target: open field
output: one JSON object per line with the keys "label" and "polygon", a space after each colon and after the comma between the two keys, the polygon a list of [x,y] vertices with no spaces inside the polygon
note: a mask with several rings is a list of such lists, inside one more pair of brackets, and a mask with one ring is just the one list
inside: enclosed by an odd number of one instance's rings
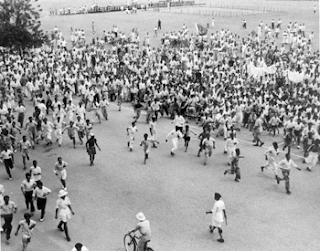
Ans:
{"label": "open field", "polygon": [[[162,117],[158,123],[160,144],[157,150],[152,148],[147,166],[142,164],[143,153],[138,144],[144,134],[148,129],[143,116],[137,125],[139,130],[137,136],[134,150],[131,154],[126,147],[126,128],[132,120],[133,112],[130,105],[126,104],[120,113],[113,102],[109,108],[109,120],[94,126],[93,131],[103,152],[98,152],[95,166],[91,167],[83,145],[73,149],[66,133],[61,149],[55,145],[51,147],[36,146],[36,150],[31,152],[31,159],[37,159],[42,169],[44,184],[53,191],[48,200],[47,213],[44,223],[38,221],[39,211],[34,218],[38,224],[28,251],[69,251],[76,242],[82,242],[92,251],[124,251],[122,239],[127,230],[132,229],[136,222],[135,218],[136,212],[143,211],[150,220],[153,233],[151,246],[156,251],[209,251],[213,250],[226,251],[320,251],[320,217],[319,210],[320,182],[320,171],[318,165],[312,173],[293,170],[291,175],[292,195],[285,194],[284,184],[277,185],[271,172],[261,172],[259,167],[264,163],[264,148],[255,148],[251,146],[251,133],[243,129],[238,135],[241,150],[245,158],[240,161],[242,180],[237,185],[231,177],[223,176],[223,172],[227,167],[227,157],[223,153],[224,141],[218,137],[215,151],[207,166],[203,166],[203,158],[196,158],[199,141],[193,135],[188,154],[182,150],[182,141],[176,157],[170,157],[171,142],[165,143],[165,136],[172,128],[171,121]],[[212,17],[206,16],[173,14],[150,11],[140,12],[136,15],[128,15],[124,13],[108,13],[66,16],[48,16],[49,8],[56,7],[78,7],[92,2],[83,0],[39,0],[43,10],[42,24],[45,30],[51,30],[56,26],[61,29],[68,39],[70,27],[84,29],[90,39],[92,21],[94,21],[99,34],[117,24],[119,30],[127,32],[138,26],[142,39],[147,32],[151,33],[159,18],[163,21],[160,35],[166,31],[179,30],[185,23],[193,33],[194,23],[209,24]],[[250,6],[276,5],[282,12],[246,16],[248,30],[239,29],[242,17],[216,17],[216,30],[209,29],[209,33],[224,28],[245,36],[261,21],[268,22],[282,18],[284,25],[291,21],[304,22],[307,26],[307,32],[315,31],[317,36],[315,48],[319,48],[319,12],[313,15],[313,6],[319,2],[281,1],[255,1],[217,0],[215,4],[224,4]],[[54,208],[60,184],[52,172],[53,166],[58,156],[62,156],[69,164],[67,181],[69,194],[75,213],[72,220],[68,223],[72,242],[66,242],[63,234],[56,230],[57,222],[54,218]],[[222,244],[216,242],[217,234],[213,236],[208,231],[210,217],[204,213],[213,206],[212,194],[217,191],[221,193],[225,202],[228,215],[228,226],[223,226],[226,243]],[[0,178],[13,201],[17,202],[19,210],[14,219],[14,228],[25,211],[20,185],[24,175],[21,164],[16,164],[13,181],[7,181],[4,169],[0,174]],[[2,251],[21,251],[21,239],[13,237],[9,247],[3,244]],[[272,137],[264,133],[263,137],[268,148],[273,141],[282,142],[282,136]],[[301,152],[293,148],[293,160],[301,167],[306,168],[299,156]],[[200,128],[191,121],[190,126],[196,133],[200,133]],[[155,46],[159,45],[159,38],[151,37],[151,45]],[[96,0],[98,5],[107,4],[111,1]],[[277,162],[285,157],[282,152],[278,157]],[[17,154],[17,163],[21,163],[21,156]],[[113,1],[113,3],[125,3],[125,1]],[[29,112],[32,106],[27,102]]]}
{"label": "open field", "polygon": [[[95,28],[100,37],[104,30],[109,31],[115,23],[118,26],[119,30],[128,33],[134,28],[138,28],[140,33],[140,40],[144,38],[147,32],[152,35],[150,39],[151,41],[151,46],[159,46],[160,42],[160,38],[165,31],[180,30],[184,24],[188,26],[191,32],[195,32],[194,23],[199,23],[205,25],[211,22],[211,16],[170,13],[156,12],[151,10],[138,12],[138,15],[129,15],[124,12],[105,13],[64,16],[49,16],[49,9],[52,7],[68,7],[65,1],[58,0],[52,1],[38,0],[42,4],[43,12],[42,24],[45,30],[52,30],[55,25],[65,34],[67,40],[71,39],[69,33],[71,27],[84,29],[89,42],[91,41],[92,33],[91,23],[95,21]],[[237,16],[219,16],[215,17],[215,29],[210,29],[209,34],[217,30],[228,29],[242,36],[247,36],[247,34],[256,29],[261,20],[270,23],[272,19],[277,21],[280,17],[283,21],[283,27],[290,22],[306,23],[306,33],[315,32],[315,38],[314,49],[319,49],[319,12],[313,15],[313,6],[319,3],[314,1],[300,2],[293,1],[288,2],[278,1],[280,2],[264,1],[237,1],[231,0],[221,1],[219,0],[214,2],[214,6],[223,6],[230,5],[230,7],[239,6],[254,8],[256,7],[263,8],[263,6],[274,6],[282,12],[275,12],[255,15]],[[159,18],[162,22],[162,30],[158,32],[158,38],[153,38],[153,29]],[[80,0],[78,1],[70,1],[70,7],[81,6],[89,2]],[[241,30],[241,20],[247,19],[247,30]],[[112,2],[101,1],[97,0],[97,5],[105,6]],[[125,4],[125,1],[112,1],[116,4]],[[213,5],[212,1],[206,1],[207,6]],[[199,3],[204,3],[204,1],[199,1]],[[279,41],[281,41],[281,35]]]}

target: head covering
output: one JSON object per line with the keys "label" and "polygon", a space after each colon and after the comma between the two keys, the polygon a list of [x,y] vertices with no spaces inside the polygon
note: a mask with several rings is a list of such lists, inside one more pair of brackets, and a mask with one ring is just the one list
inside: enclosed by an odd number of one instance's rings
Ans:
{"label": "head covering", "polygon": [[67,195],[68,193],[68,192],[64,190],[60,190],[58,196],[60,198]]}
{"label": "head covering", "polygon": [[95,136],[93,135],[95,134],[91,132],[89,135],[91,137]]}
{"label": "head covering", "polygon": [[139,212],[136,216],[136,217],[139,221],[143,221],[147,219],[146,218],[145,215],[141,212]]}
{"label": "head covering", "polygon": [[217,200],[218,200],[222,197],[219,193],[215,193],[214,195],[214,199]]}

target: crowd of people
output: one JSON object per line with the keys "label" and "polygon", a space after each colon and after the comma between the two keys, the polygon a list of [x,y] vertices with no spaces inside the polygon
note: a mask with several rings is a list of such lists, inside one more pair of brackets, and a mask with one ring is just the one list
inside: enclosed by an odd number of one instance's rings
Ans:
{"label": "crowd of people", "polygon": [[[276,143],[265,153],[268,163],[260,169],[271,168],[274,172],[277,183],[285,179],[287,193],[291,194],[289,180],[290,168],[299,168],[290,158],[291,147],[302,148],[310,172],[317,163],[319,154],[320,134],[319,122],[320,104],[319,51],[313,51],[313,36],[295,22],[289,24],[283,34],[282,45],[275,29],[282,29],[281,25],[264,26],[261,22],[257,31],[244,38],[225,29],[212,33],[209,37],[190,33],[185,24],[180,32],[164,33],[160,48],[151,47],[147,37],[141,45],[135,41],[123,39],[110,43],[106,35],[101,39],[104,43],[86,43],[84,31],[74,30],[76,38],[69,47],[61,32],[55,27],[49,44],[26,52],[22,55],[1,48],[0,74],[1,92],[0,106],[1,134],[0,142],[2,159],[10,180],[14,179],[12,172],[15,164],[19,163],[17,150],[21,152],[23,166],[25,170],[35,148],[43,140],[47,146],[54,144],[52,131],[60,148],[63,142],[63,134],[66,130],[74,148],[84,142],[89,157],[90,165],[94,165],[96,148],[100,149],[92,129],[95,123],[101,123],[103,118],[108,119],[107,108],[110,102],[116,101],[120,111],[122,102],[131,102],[136,115],[133,124],[127,128],[129,148],[132,152],[137,130],[136,122],[141,120],[141,111],[146,110],[146,121],[150,126],[150,136],[146,133],[141,144],[144,148],[144,164],[149,157],[150,149],[158,147],[157,128],[161,123],[161,118],[166,116],[172,119],[175,126],[166,137],[172,141],[173,147],[170,152],[174,157],[181,137],[185,142],[185,151],[187,151],[192,131],[186,123],[186,119],[193,119],[202,126],[203,131],[199,136],[200,141],[198,156],[204,151],[206,165],[215,147],[214,135],[225,140],[225,150],[231,168],[224,173],[235,174],[235,182],[241,179],[239,161],[241,155],[236,135],[245,128],[252,131],[254,146],[263,146],[262,131],[267,131],[275,137],[283,127],[284,149],[289,149],[285,159],[277,164],[274,157],[280,152]],[[22,228],[24,250],[30,241],[32,230],[37,224],[29,218],[36,211],[32,201],[37,200],[37,208],[41,211],[40,222],[44,220],[47,196],[52,192],[41,181],[41,170],[35,159],[20,187],[29,212],[19,224],[17,232]],[[56,205],[56,218],[61,219],[57,229],[65,232],[66,238],[70,242],[67,222],[74,213],[67,195],[67,163],[60,156],[53,168],[62,185]],[[16,205],[9,200],[9,196],[5,196],[1,206],[7,241],[10,240],[12,216],[16,211]],[[214,218],[210,231],[218,228],[220,236],[219,241],[223,243],[221,223],[226,217],[224,202],[220,201],[221,195],[217,194],[215,207],[211,212]],[[113,37],[125,36],[115,25],[111,32]],[[136,39],[139,33],[133,29],[131,37]],[[151,231],[148,224],[148,236],[140,241],[147,242]],[[144,215],[139,214],[136,219],[144,221]],[[289,34],[290,39],[285,39],[285,32]],[[282,179],[279,170],[284,174]],[[19,140],[21,132],[24,136]]]}

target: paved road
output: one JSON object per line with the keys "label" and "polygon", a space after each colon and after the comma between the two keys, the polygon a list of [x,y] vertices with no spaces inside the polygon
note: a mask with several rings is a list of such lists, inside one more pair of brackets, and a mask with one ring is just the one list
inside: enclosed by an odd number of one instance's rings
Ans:
{"label": "paved road", "polygon": [[[245,158],[240,161],[242,176],[241,183],[235,183],[232,177],[222,175],[226,168],[227,158],[223,153],[224,140],[217,138],[217,147],[207,166],[203,166],[203,158],[196,157],[198,142],[197,137],[192,137],[188,153],[183,152],[182,144],[175,157],[170,156],[171,142],[165,143],[165,136],[174,127],[169,119],[161,118],[158,124],[160,146],[156,149],[152,149],[147,165],[143,165],[143,150],[137,144],[148,129],[143,116],[137,125],[139,130],[133,152],[129,152],[126,145],[127,139],[125,129],[132,122],[133,110],[127,103],[120,113],[112,102],[109,111],[110,120],[94,126],[93,130],[103,151],[98,152],[95,165],[90,167],[87,153],[82,145],[73,150],[71,142],[66,135],[61,149],[55,145],[46,148],[43,141],[31,154],[31,159],[37,159],[43,171],[43,183],[53,191],[48,200],[45,222],[39,222],[39,212],[33,217],[38,222],[29,250],[68,250],[78,241],[82,242],[92,251],[118,251],[123,250],[122,236],[136,224],[135,215],[142,210],[150,221],[153,233],[151,245],[155,250],[170,251],[213,250],[289,250],[317,250],[320,244],[318,237],[320,232],[319,219],[319,173],[318,166],[312,173],[293,170],[291,177],[292,195],[288,196],[285,192],[284,185],[277,185],[271,172],[261,173],[259,166],[264,163],[263,153],[266,149],[252,146],[250,133],[244,130],[237,136],[244,141],[240,141],[240,147]],[[72,242],[68,244],[63,234],[56,229],[58,223],[54,218],[54,205],[61,185],[53,173],[52,168],[58,156],[62,156],[69,164],[67,182],[69,194],[75,213],[69,225]],[[223,227],[226,242],[222,244],[216,242],[218,235],[211,235],[207,229],[211,218],[204,212],[212,207],[213,201],[212,197],[214,192],[220,192],[226,204],[229,224]],[[16,202],[19,209],[14,218],[14,228],[26,210],[21,192],[19,187],[24,175],[20,154],[16,154],[17,164],[13,174],[13,181],[8,181],[2,164],[0,178],[12,200]],[[5,243],[2,235],[2,250],[21,250],[21,238],[13,237],[9,247]],[[273,137],[265,136],[266,146],[271,145]],[[190,122],[193,130],[200,133],[200,129],[194,122]],[[293,160],[300,164],[302,159],[294,156]],[[284,158],[282,153],[277,160]],[[276,137],[279,143],[282,138]],[[300,154],[295,149],[294,154]]]}

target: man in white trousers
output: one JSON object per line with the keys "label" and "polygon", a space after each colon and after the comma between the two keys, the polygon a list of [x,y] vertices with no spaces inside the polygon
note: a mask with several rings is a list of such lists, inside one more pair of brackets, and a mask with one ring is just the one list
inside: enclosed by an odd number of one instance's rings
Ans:
{"label": "man in white trousers", "polygon": [[174,156],[175,155],[174,151],[178,149],[178,140],[181,138],[183,138],[183,135],[181,131],[180,132],[180,128],[176,127],[176,128],[168,133],[166,138],[166,142],[167,142],[169,137],[171,137],[172,145],[173,143],[173,148],[171,150],[171,156]]}

